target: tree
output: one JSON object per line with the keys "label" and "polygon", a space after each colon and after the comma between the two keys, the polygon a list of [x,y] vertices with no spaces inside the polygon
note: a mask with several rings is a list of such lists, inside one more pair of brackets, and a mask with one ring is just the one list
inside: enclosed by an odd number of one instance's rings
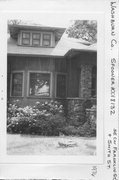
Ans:
{"label": "tree", "polygon": [[11,19],[13,20],[8,20],[8,24],[11,25],[17,25],[21,23],[23,21],[16,19]]}
{"label": "tree", "polygon": [[8,29],[7,30],[9,34],[10,32],[11,37],[15,39],[17,39],[17,37],[18,29],[15,29],[11,26],[18,25],[21,23],[22,23],[22,21],[17,19],[10,19],[12,20],[8,20]]}
{"label": "tree", "polygon": [[87,41],[92,44],[97,42],[97,21],[93,20],[74,20],[71,26],[66,30],[66,34],[68,34],[68,37],[74,37],[72,38],[82,39],[86,41]]}

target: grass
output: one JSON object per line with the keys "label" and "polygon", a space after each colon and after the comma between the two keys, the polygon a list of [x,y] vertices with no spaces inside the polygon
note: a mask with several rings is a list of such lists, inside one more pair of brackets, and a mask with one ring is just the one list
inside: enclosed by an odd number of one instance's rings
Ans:
{"label": "grass", "polygon": [[96,153],[96,138],[92,138],[74,137],[65,136],[63,137],[49,137],[30,135],[14,135],[8,134],[7,139],[7,151],[8,155],[95,155]]}

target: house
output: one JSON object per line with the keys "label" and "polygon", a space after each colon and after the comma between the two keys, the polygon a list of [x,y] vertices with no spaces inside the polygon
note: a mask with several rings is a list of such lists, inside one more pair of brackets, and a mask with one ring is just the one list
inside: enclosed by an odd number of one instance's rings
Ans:
{"label": "house", "polygon": [[96,104],[96,83],[97,53],[96,44],[91,45],[72,38],[67,38],[64,34],[66,28],[52,27],[47,27],[39,25],[29,24],[8,24],[9,31],[8,46],[8,59],[7,57],[8,65],[7,96],[9,101],[13,102],[12,101],[16,99],[20,99],[21,106],[32,105],[37,101],[44,101],[54,99],[67,103],[71,107],[73,107],[75,102],[81,105],[85,100],[90,99],[92,104]]}

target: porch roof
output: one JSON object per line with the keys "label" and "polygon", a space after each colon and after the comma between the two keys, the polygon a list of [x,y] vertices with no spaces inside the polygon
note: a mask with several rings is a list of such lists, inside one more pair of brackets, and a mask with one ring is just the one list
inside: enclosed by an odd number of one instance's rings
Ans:
{"label": "porch roof", "polygon": [[71,38],[69,38],[63,35],[59,42],[55,48],[52,52],[52,55],[57,56],[64,56],[71,50],[85,51],[90,52],[90,51],[95,52],[97,51],[97,44],[92,44],[92,45],[85,41],[77,39]]}

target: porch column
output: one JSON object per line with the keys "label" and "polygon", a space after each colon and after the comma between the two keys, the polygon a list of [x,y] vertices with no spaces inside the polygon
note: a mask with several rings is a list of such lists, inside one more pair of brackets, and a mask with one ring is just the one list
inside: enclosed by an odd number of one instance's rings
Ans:
{"label": "porch column", "polygon": [[83,64],[85,65],[81,65],[81,72],[80,87],[80,97],[83,98],[90,98],[91,97],[91,93],[92,79],[92,65],[87,65]]}

